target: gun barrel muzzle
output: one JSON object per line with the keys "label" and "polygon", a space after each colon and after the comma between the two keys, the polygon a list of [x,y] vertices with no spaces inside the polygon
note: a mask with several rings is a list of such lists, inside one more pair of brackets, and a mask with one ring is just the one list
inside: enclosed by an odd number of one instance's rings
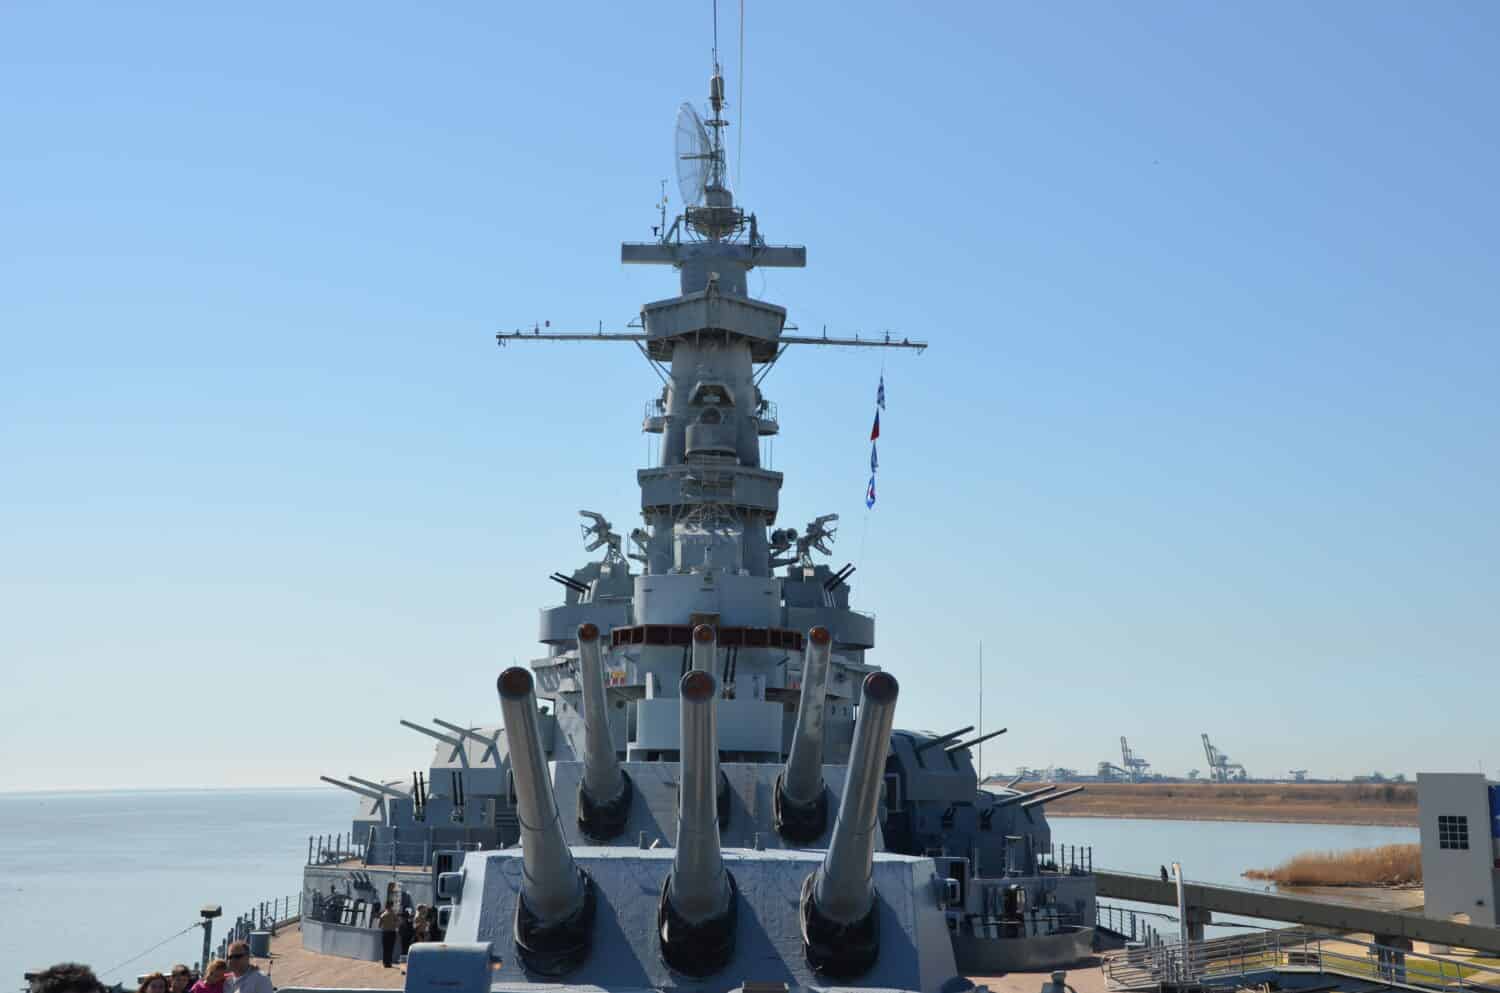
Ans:
{"label": "gun barrel muzzle", "polygon": [[514,784],[522,850],[522,882],[515,937],[518,954],[531,970],[554,977],[570,970],[586,957],[594,903],[591,882],[575,863],[563,833],[539,729],[533,677],[527,669],[513,666],[502,673],[497,682]]}
{"label": "gun barrel muzzle", "polygon": [[831,635],[826,628],[819,626],[811,629],[808,634],[803,662],[801,692],[789,755],[777,787],[776,806],[776,826],[784,838],[798,844],[806,844],[822,834],[826,826],[827,807],[822,770],[826,689],[831,657]]}
{"label": "gun barrel muzzle", "polygon": [[829,848],[818,874],[816,893],[820,911],[837,922],[848,923],[867,915],[872,901],[871,877],[879,801],[899,685],[890,673],[871,673],[865,680],[846,781]]}
{"label": "gun barrel muzzle", "polygon": [[821,866],[808,878],[803,890],[802,917],[806,956],[815,970],[835,978],[852,978],[865,973],[873,964],[879,952],[878,913],[872,879],[879,802],[899,685],[894,677],[882,671],[866,676],[839,810],[828,848]]}
{"label": "gun barrel muzzle", "polygon": [[709,672],[694,669],[683,676],[680,685],[680,773],[677,834],[673,866],[663,890],[657,919],[663,957],[672,968],[689,975],[704,976],[721,969],[733,955],[736,913],[734,881],[724,866],[721,852],[718,813],[719,770],[716,727],[718,682]]}
{"label": "gun barrel muzzle", "polygon": [[680,685],[681,700],[680,783],[676,851],[671,880],[671,894],[674,907],[687,920],[694,923],[722,913],[728,891],[721,854],[718,815],[718,765],[716,724],[717,682],[710,673],[694,670],[684,676]]}
{"label": "gun barrel muzzle", "polygon": [[717,633],[711,625],[700,624],[694,627],[692,634],[692,669],[715,675],[717,648]]}
{"label": "gun barrel muzzle", "polygon": [[595,624],[585,623],[577,629],[585,738],[583,753],[583,767],[578,808],[578,821],[583,832],[595,840],[604,841],[618,836],[624,829],[630,806],[630,783],[619,762],[610,731],[599,630]]}

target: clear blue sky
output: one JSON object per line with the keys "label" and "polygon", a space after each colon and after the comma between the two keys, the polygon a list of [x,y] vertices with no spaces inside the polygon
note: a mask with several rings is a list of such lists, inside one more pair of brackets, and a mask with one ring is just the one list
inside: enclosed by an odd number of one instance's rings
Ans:
{"label": "clear blue sky", "polygon": [[[856,560],[855,599],[879,617],[877,660],[904,681],[898,723],[939,728],[976,721],[975,654],[984,639],[986,724],[1012,730],[986,753],[990,769],[1115,758],[1120,733],[1169,772],[1201,765],[1200,730],[1257,774],[1496,769],[1500,626],[1498,91],[1500,7],[1492,3],[810,4],[749,1],[742,100],[730,2],[721,18],[734,118],[744,125],[741,193],[772,240],[808,244],[809,269],[752,276],[751,292],[785,305],[804,330],[897,331],[934,342],[926,356],[887,356],[880,503],[867,522],[861,503],[878,354],[794,349],[766,382],[783,415],[774,464],[787,472],[782,524],[842,514],[834,565]],[[640,411],[657,380],[628,346],[493,346],[492,331],[517,325],[618,326],[675,287],[669,271],[620,267],[618,242],[648,237],[677,105],[707,89],[708,5],[351,4],[11,4],[0,17],[0,540],[0,787],[309,783],[318,773],[399,774],[424,762],[428,748],[396,718],[495,721],[494,672],[535,653],[536,607],[556,599],[546,574],[584,561],[574,511],[595,508],[626,529],[636,522]]]}

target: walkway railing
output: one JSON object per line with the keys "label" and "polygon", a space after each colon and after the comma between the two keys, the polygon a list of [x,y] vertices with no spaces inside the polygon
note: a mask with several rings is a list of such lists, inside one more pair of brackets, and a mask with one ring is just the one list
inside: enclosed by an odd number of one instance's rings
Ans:
{"label": "walkway railing", "polygon": [[1131,909],[1097,902],[1095,922],[1097,926],[1121,936],[1132,942],[1138,942],[1150,945],[1159,945],[1164,941],[1157,929],[1150,923],[1141,919],[1142,915]]}
{"label": "walkway railing", "polygon": [[1341,936],[1289,929],[1187,943],[1160,943],[1109,954],[1101,964],[1110,990],[1155,989],[1163,983],[1197,983],[1245,986],[1264,981],[1265,974],[1278,971],[1314,972],[1377,982],[1399,987],[1457,993],[1464,991],[1500,991],[1500,968],[1428,954],[1421,954]]}
{"label": "walkway railing", "polygon": [[303,899],[300,893],[262,902],[238,916],[230,923],[215,952],[215,957],[224,958],[229,945],[236,941],[248,941],[252,931],[269,931],[274,935],[278,929],[300,920],[303,907]]}
{"label": "walkway railing", "polygon": [[1055,871],[1071,874],[1088,874],[1093,872],[1092,846],[1081,846],[1053,843],[1050,848],[1051,868]]}
{"label": "walkway railing", "polygon": [[361,859],[365,857],[366,845],[355,841],[352,831],[350,834],[308,836],[307,865],[318,865],[335,864],[354,859]]}

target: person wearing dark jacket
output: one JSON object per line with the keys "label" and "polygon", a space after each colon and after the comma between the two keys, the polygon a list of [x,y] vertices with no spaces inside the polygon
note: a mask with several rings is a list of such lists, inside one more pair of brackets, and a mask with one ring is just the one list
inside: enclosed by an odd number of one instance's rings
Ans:
{"label": "person wearing dark jacket", "polygon": [[401,917],[398,930],[401,952],[403,956],[407,955],[415,938],[415,925],[411,908],[404,908],[401,912]]}

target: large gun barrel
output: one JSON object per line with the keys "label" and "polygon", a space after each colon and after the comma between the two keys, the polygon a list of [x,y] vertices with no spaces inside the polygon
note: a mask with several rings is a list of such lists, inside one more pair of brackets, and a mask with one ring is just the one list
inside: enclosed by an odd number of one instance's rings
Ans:
{"label": "large gun barrel", "polygon": [[714,628],[705,624],[698,624],[692,631],[692,668],[697,671],[703,671],[715,675],[717,651],[717,635]]}
{"label": "large gun barrel", "polygon": [[529,970],[547,976],[561,976],[582,962],[588,952],[595,901],[591,879],[576,865],[563,834],[539,729],[533,677],[525,668],[513,667],[503,671],[497,683],[509,751],[522,849],[522,885],[515,925],[515,942],[518,955]]}
{"label": "large gun barrel", "polygon": [[598,626],[586,622],[577,628],[585,737],[582,776],[579,787],[577,818],[580,829],[588,836],[598,841],[606,841],[618,836],[626,826],[631,804],[631,782],[618,761],[609,727],[603,667]]}
{"label": "large gun barrel", "polygon": [[673,867],[662,892],[658,915],[658,929],[663,957],[671,968],[691,976],[706,976],[721,969],[733,955],[736,924],[736,890],[733,878],[724,867],[721,853],[718,814],[717,681],[710,673],[694,669],[683,676],[680,685],[680,775],[676,846]]}
{"label": "large gun barrel", "polygon": [[1049,785],[1030,792],[1021,792],[996,799],[991,808],[999,808],[1031,800],[1051,793],[1060,788],[1055,785]]}
{"label": "large gun barrel", "polygon": [[817,626],[809,630],[804,657],[800,698],[789,755],[774,796],[774,811],[777,830],[785,839],[796,844],[808,844],[821,835],[827,824],[827,802],[822,773],[826,687],[831,657],[831,635],[825,627]]}
{"label": "large gun barrel", "polygon": [[1021,803],[1021,808],[1026,811],[1034,807],[1043,806],[1055,800],[1076,794],[1085,790],[1085,786],[1078,786],[1039,797],[1033,794]]}
{"label": "large gun barrel", "polygon": [[883,671],[866,676],[840,807],[824,862],[804,883],[801,911],[806,958],[816,971],[831,978],[848,979],[864,974],[874,963],[879,951],[879,912],[872,883],[873,860],[879,802],[899,686],[895,678]]}

